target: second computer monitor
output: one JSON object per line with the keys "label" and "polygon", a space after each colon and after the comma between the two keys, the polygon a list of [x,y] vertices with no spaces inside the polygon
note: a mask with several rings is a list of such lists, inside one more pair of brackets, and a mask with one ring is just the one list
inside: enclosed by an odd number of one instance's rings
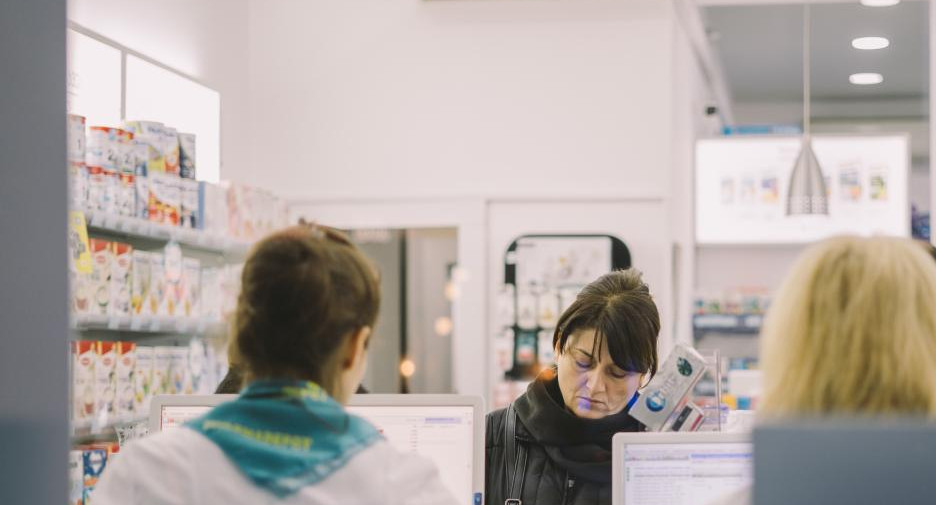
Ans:
{"label": "second computer monitor", "polygon": [[613,437],[613,478],[612,485],[613,505],[705,505],[715,500],[751,488],[753,472],[753,447],[748,434],[709,433],[619,433]]}
{"label": "second computer monitor", "polygon": [[480,397],[457,395],[398,395],[365,394],[353,396],[347,408],[350,412],[370,421],[385,437],[392,446],[403,452],[419,454],[434,462],[438,468],[442,482],[460,502],[466,504],[481,503],[484,486],[484,417],[483,402]]}

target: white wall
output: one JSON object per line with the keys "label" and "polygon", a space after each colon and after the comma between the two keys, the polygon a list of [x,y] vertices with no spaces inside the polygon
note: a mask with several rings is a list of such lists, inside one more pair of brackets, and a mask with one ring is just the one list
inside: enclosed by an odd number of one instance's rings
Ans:
{"label": "white wall", "polygon": [[221,93],[221,178],[249,171],[248,86],[247,36],[248,18],[247,0],[68,0],[69,20],[74,22],[193,77]]}
{"label": "white wall", "polygon": [[250,0],[250,41],[251,137],[255,170],[235,177],[274,187],[277,192],[298,197],[393,196],[592,194],[664,194],[671,148],[670,52],[672,23],[669,2],[654,0],[453,1],[389,0],[324,1]]}
{"label": "white wall", "polygon": [[[691,111],[701,112],[708,96],[691,87],[705,85],[688,42],[676,22],[671,2],[656,0],[453,1],[377,0],[300,2],[295,0],[251,0],[249,18],[252,161],[256,170],[231,177],[267,186],[294,199],[296,212],[340,227],[456,226],[460,264],[472,274],[454,308],[454,389],[460,393],[487,394],[491,390],[477,376],[493,362],[488,348],[490,300],[503,280],[502,252],[512,239],[524,233],[598,232],[616,234],[631,247],[636,266],[644,270],[664,315],[661,351],[669,350],[676,323],[687,335],[689,295],[673,289],[673,242],[692,252],[691,203],[692,144],[699,128]],[[681,283],[691,286],[692,272],[688,266]],[[679,324],[674,311],[678,305],[687,315]],[[691,267],[691,255],[681,261]]]}

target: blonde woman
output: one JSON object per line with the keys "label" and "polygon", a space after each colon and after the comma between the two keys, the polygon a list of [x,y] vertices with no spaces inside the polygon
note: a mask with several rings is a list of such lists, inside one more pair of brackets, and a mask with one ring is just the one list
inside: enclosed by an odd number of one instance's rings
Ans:
{"label": "blonde woman", "polygon": [[[776,420],[785,418],[923,416],[936,419],[936,263],[925,248],[907,239],[880,237],[868,238],[840,237],[827,240],[811,247],[798,259],[774,300],[763,329],[761,357],[765,391],[758,415],[760,419]],[[721,505],[750,503],[750,490],[717,501]]]}

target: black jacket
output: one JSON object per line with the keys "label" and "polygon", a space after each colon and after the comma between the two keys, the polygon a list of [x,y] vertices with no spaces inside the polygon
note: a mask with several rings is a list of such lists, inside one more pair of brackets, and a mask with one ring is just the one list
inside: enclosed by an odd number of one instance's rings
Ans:
{"label": "black jacket", "polygon": [[[539,378],[531,384],[527,391],[513,404],[517,413],[516,436],[517,444],[524,444],[527,451],[527,461],[523,479],[521,499],[524,505],[595,505],[611,503],[611,438],[614,433],[622,431],[642,431],[643,426],[625,412],[599,420],[580,419],[564,407],[556,378]],[[507,497],[508,485],[505,461],[505,432],[506,408],[488,414],[486,420],[486,466],[485,493],[487,505],[503,505]]]}

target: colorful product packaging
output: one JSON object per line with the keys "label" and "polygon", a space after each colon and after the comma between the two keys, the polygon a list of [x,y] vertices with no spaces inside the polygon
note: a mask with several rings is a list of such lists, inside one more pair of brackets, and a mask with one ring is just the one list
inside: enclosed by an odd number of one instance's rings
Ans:
{"label": "colorful product packaging", "polygon": [[96,353],[95,342],[89,341],[71,341],[72,359],[72,389],[73,411],[72,416],[74,421],[88,421],[95,417],[96,409],[96,392],[95,373]]}
{"label": "colorful product packaging", "polygon": [[134,410],[139,416],[146,415],[149,411],[150,402],[154,391],[153,377],[155,356],[153,347],[141,346],[136,347],[136,361],[132,377],[134,396]]}
{"label": "colorful product packaging", "polygon": [[136,140],[146,146],[146,175],[151,175],[155,173],[161,173],[166,171],[166,165],[162,123],[151,121],[130,121],[124,123],[124,128],[132,132]]}
{"label": "colorful product packaging", "polygon": [[195,134],[187,133],[178,133],[179,147],[179,154],[180,176],[187,179],[196,180],[196,138]]}
{"label": "colorful product packaging", "polygon": [[117,415],[126,418],[132,416],[135,412],[135,392],[133,380],[133,374],[136,364],[136,347],[135,343],[129,342],[117,342],[116,355],[116,395],[115,399]]}
{"label": "colorful product packaging", "polygon": [[69,114],[67,118],[68,161],[75,162],[84,163],[86,158],[86,121],[85,117],[77,115]]}
{"label": "colorful product packaging", "polygon": [[171,351],[169,381],[169,394],[193,394],[192,382],[189,364],[189,347],[171,347]]}
{"label": "colorful product packaging", "polygon": [[130,148],[133,165],[133,174],[139,177],[145,177],[148,173],[148,157],[149,151],[147,143],[134,138]]}
{"label": "colorful product packaging", "polygon": [[180,173],[179,158],[180,154],[179,137],[176,129],[171,127],[163,127],[162,136],[163,134],[163,151],[165,154],[165,173],[172,174],[178,177]]}
{"label": "colorful product packaging", "polygon": [[199,229],[201,220],[199,204],[199,184],[197,181],[188,179],[179,179],[178,183],[180,187],[181,201],[181,222],[181,226],[194,229]]}
{"label": "colorful product packaging", "polygon": [[116,129],[102,126],[92,126],[88,129],[86,159],[86,165],[100,167],[103,169],[114,171],[118,169],[118,148],[116,145]]}
{"label": "colorful product packaging", "polygon": [[95,343],[97,352],[95,367],[95,391],[97,403],[97,418],[104,420],[111,419],[115,412],[116,382],[116,343],[100,341]]}
{"label": "colorful product packaging", "polygon": [[132,307],[131,302],[132,280],[132,263],[133,247],[127,244],[115,242],[111,244],[113,253],[111,260],[110,294],[109,313],[116,316],[127,316],[131,314]]}
{"label": "colorful product packaging", "polygon": [[84,209],[88,204],[89,198],[88,194],[89,190],[88,186],[89,184],[88,173],[84,163],[82,162],[69,161],[68,167],[69,183],[70,208],[75,209]]}
{"label": "colorful product packaging", "polygon": [[118,129],[115,133],[118,159],[117,162],[117,171],[122,174],[135,175],[137,164],[133,134],[127,130]]}
{"label": "colorful product packaging", "polygon": [[165,283],[165,292],[159,314],[171,316],[181,315],[182,310],[181,303],[183,272],[183,257],[181,249],[178,243],[170,242],[165,248],[163,253],[164,263],[164,268],[163,272]]}
{"label": "colorful product packaging", "polygon": [[89,129],[85,161],[90,166],[100,166],[105,170],[123,173],[134,173],[134,163],[131,144],[133,136],[130,132],[116,128],[93,126]]}
{"label": "colorful product packaging", "polygon": [[135,176],[131,174],[123,173],[116,174],[115,203],[116,213],[123,216],[134,217],[137,210]]}
{"label": "colorful product packaging", "polygon": [[[168,315],[167,306],[167,286],[165,276],[165,259],[163,253],[151,253],[150,269],[149,311],[148,314],[153,316],[160,315]],[[166,309],[166,313],[162,312]]]}
{"label": "colorful product packaging", "polygon": [[68,239],[68,246],[70,258],[69,265],[69,278],[72,295],[72,309],[77,314],[86,314],[91,312],[91,301],[93,293],[91,289],[91,276],[93,272],[93,258],[90,247],[84,215],[82,211],[72,210],[69,214]]}
{"label": "colorful product packaging", "polygon": [[110,294],[110,283],[112,271],[113,252],[109,242],[97,239],[89,239],[89,245],[93,263],[93,270],[88,279],[88,283],[85,289],[89,297],[88,313],[105,316],[109,314]]}
{"label": "colorful product packaging", "polygon": [[69,453],[69,492],[68,505],[84,505],[83,493],[84,483],[83,451],[79,450],[71,450]]}
{"label": "colorful product packaging", "polygon": [[199,260],[192,258],[183,258],[183,275],[181,295],[181,299],[182,315],[189,317],[201,317],[201,268]]}
{"label": "colorful product packaging", "polygon": [[694,349],[688,346],[680,344],[675,347],[657,373],[643,391],[631,411],[631,416],[647,426],[648,431],[664,431],[668,421],[678,409],[686,405],[685,400],[687,395],[706,370],[706,363],[703,357]]}
{"label": "colorful product packaging", "polygon": [[85,505],[91,504],[93,492],[107,465],[108,449],[102,446],[90,446],[82,450],[83,472],[83,501]]}
{"label": "colorful product packaging", "polygon": [[152,379],[152,386],[153,396],[163,394],[171,394],[170,377],[172,359],[173,347],[163,346],[158,346],[154,348],[154,361]]}
{"label": "colorful product packaging", "polygon": [[151,285],[152,254],[144,251],[135,250],[132,252],[131,281],[131,301],[132,313],[137,316],[144,315],[154,315],[150,308],[149,300]]}
{"label": "colorful product packaging", "polygon": [[112,213],[116,212],[116,172],[94,165],[87,165],[88,181],[88,208],[99,212]]}
{"label": "colorful product packaging", "polygon": [[135,209],[134,216],[146,220],[150,220],[149,211],[150,187],[149,177],[137,175],[134,180],[135,196]]}
{"label": "colorful product packaging", "polygon": [[180,179],[175,175],[155,173],[150,176],[149,201],[149,220],[173,226],[179,226],[181,207],[181,188]]}

